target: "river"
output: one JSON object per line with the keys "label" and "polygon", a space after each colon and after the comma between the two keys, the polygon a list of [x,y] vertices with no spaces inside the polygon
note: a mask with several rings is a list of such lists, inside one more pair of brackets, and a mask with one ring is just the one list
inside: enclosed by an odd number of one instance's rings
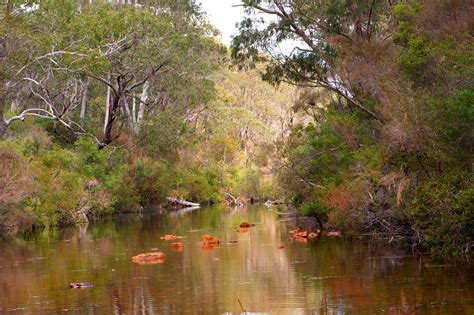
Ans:
{"label": "river", "polygon": [[[160,213],[137,215],[126,215],[74,228],[45,230],[20,238],[9,238],[0,241],[0,313],[15,312],[20,313],[133,314],[214,314],[251,312],[256,313],[289,314],[474,314],[474,267],[466,263],[448,263],[431,260],[428,255],[413,255],[410,249],[384,243],[364,240],[322,239],[305,243],[288,241],[289,230],[295,223],[262,206],[234,209],[221,206],[186,212]],[[158,249],[167,255],[163,264],[141,265],[132,262],[130,257],[142,253]],[[180,241],[186,246],[182,251],[171,250],[170,242],[159,238],[168,233],[175,233],[183,237]],[[220,239],[220,245],[212,249],[203,249],[199,244],[202,234],[210,234]],[[257,224],[246,233],[237,233],[236,229],[242,220]],[[70,282],[90,282],[94,287],[86,289],[68,289]]]}

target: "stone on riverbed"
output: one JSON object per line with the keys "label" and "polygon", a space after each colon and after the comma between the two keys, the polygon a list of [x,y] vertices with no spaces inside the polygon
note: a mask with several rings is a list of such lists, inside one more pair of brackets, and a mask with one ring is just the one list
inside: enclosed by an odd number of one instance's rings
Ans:
{"label": "stone on riverbed", "polygon": [[162,252],[151,252],[147,253],[142,253],[132,257],[132,262],[139,264],[145,265],[152,264],[157,264],[164,263],[165,261],[166,255]]}

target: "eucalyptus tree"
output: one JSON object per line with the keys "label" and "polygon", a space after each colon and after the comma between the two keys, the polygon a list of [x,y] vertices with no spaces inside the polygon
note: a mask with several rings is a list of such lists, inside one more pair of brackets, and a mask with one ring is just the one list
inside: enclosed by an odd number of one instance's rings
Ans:
{"label": "eucalyptus tree", "polygon": [[347,102],[349,106],[360,109],[372,118],[381,119],[380,115],[359,99],[359,91],[348,78],[347,68],[344,67],[344,56],[349,47],[356,48],[374,40],[382,41],[391,36],[390,26],[391,22],[390,8],[393,1],[381,0],[346,1],[312,0],[242,0],[247,16],[239,25],[240,33],[232,40],[233,59],[241,65],[253,66],[257,60],[267,60],[269,64],[263,74],[263,79],[276,84],[286,82],[306,87],[322,88],[336,94]]}
{"label": "eucalyptus tree", "polygon": [[[137,135],[146,117],[170,106],[182,115],[191,115],[193,107],[212,98],[212,83],[207,77],[214,68],[223,51],[222,47],[214,40],[215,30],[207,24],[194,1],[189,0],[138,3],[99,1],[64,1],[50,0],[8,6],[2,19],[2,43],[3,51],[0,56],[3,76],[2,86],[7,93],[1,93],[4,100],[1,107],[2,121],[0,129],[3,133],[12,122],[32,116],[57,120],[80,134],[99,134],[96,124],[88,124],[86,116],[90,99],[104,98],[103,120],[102,137],[98,140],[100,149],[107,146],[119,135],[121,128],[128,124],[132,134]],[[18,102],[21,106],[12,106]]]}
{"label": "eucalyptus tree", "polygon": [[54,120],[59,122],[67,127],[82,133],[84,130],[76,123],[70,119],[69,112],[77,106],[78,97],[83,86],[74,77],[67,73],[72,69],[72,62],[88,56],[84,53],[72,51],[65,47],[58,47],[57,29],[48,29],[47,33],[36,27],[34,18],[30,20],[34,14],[32,7],[24,6],[15,6],[16,2],[10,0],[3,9],[0,19],[0,91],[0,137],[4,135],[8,127],[15,121],[21,121],[30,116]]}
{"label": "eucalyptus tree", "polygon": [[86,75],[103,84],[107,91],[103,135],[100,146],[102,148],[110,144],[119,133],[113,131],[114,123],[123,117],[121,125],[128,123],[132,133],[137,136],[147,114],[151,114],[159,108],[163,109],[170,101],[174,107],[178,107],[178,98],[187,95],[194,99],[186,99],[180,102],[189,110],[194,100],[205,101],[206,93],[200,91],[212,91],[212,87],[206,77],[212,69],[213,54],[219,55],[219,47],[213,38],[213,31],[199,15],[193,5],[183,7],[186,1],[162,3],[161,10],[151,6],[122,5],[118,9],[107,4],[86,5],[82,7],[82,13],[69,23],[68,28],[72,41],[77,41],[87,49],[96,48],[99,58],[95,55],[91,55],[93,67],[88,68]]}

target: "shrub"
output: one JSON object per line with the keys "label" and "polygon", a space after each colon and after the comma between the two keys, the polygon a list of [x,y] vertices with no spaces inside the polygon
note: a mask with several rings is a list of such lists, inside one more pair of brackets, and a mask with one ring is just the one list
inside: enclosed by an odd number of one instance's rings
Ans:
{"label": "shrub", "polygon": [[299,212],[305,216],[324,217],[329,213],[328,208],[324,206],[321,202],[314,201],[309,203],[304,204],[299,207]]}
{"label": "shrub", "polygon": [[140,203],[146,205],[160,203],[166,200],[166,196],[171,181],[170,178],[171,174],[167,165],[159,161],[155,161],[148,158],[140,158],[132,165],[129,174],[135,191],[134,195],[140,200]]}
{"label": "shrub", "polygon": [[409,208],[410,213],[414,220],[415,226],[423,235],[424,244],[430,248],[436,253],[445,253],[459,252],[463,250],[468,251],[474,238],[474,213],[472,206],[474,203],[474,193],[472,177],[469,173],[458,170],[454,170],[438,178],[429,179],[418,184],[416,187],[413,200]]}
{"label": "shrub", "polygon": [[340,186],[330,185],[322,198],[322,204],[330,210],[328,214],[329,220],[332,226],[350,233],[356,233],[360,232],[365,228],[364,224],[366,220],[366,213],[362,210],[367,210],[369,204],[368,199],[368,195],[373,189],[368,181],[359,179],[353,179],[353,182],[346,182]]}

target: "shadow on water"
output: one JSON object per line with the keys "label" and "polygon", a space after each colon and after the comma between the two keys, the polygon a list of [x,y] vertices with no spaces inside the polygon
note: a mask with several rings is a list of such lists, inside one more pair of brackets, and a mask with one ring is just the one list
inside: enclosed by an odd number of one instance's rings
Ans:
{"label": "shadow on water", "polygon": [[[76,313],[159,314],[191,313],[202,314],[242,313],[242,309],[256,313],[363,314],[383,313],[396,314],[424,313],[451,314],[472,314],[474,310],[474,267],[467,265],[439,264],[426,257],[413,257],[407,249],[374,242],[325,239],[304,244],[288,241],[290,225],[275,213],[262,206],[244,208],[215,207],[189,211],[124,216],[71,229],[42,231],[29,237],[5,240],[0,243],[0,311],[39,312],[71,311]],[[166,254],[166,263],[153,265],[138,265],[131,262],[131,256],[158,248]],[[172,251],[169,241],[161,240],[160,235],[174,233],[183,236],[184,251]],[[222,244],[211,250],[203,250],[199,244],[202,234],[210,234],[219,238]],[[95,285],[91,289],[71,290],[66,287],[71,282],[90,282]],[[236,229],[241,221],[256,223],[255,227],[244,233],[237,233]]]}

